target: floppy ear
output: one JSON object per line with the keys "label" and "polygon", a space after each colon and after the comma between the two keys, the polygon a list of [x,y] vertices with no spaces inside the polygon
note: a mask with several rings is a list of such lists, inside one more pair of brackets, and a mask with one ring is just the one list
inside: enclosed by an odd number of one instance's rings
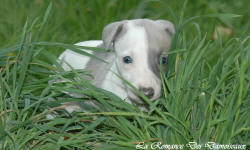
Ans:
{"label": "floppy ear", "polygon": [[173,36],[175,32],[175,28],[172,22],[165,20],[156,20],[156,24],[157,23],[164,28],[164,29],[170,36],[171,38]]}
{"label": "floppy ear", "polygon": [[105,50],[106,49],[112,49],[113,47],[113,41],[114,43],[116,39],[120,32],[122,31],[123,25],[126,22],[124,21],[119,21],[121,22],[117,22],[111,23],[105,26],[103,30],[102,37],[103,42]]}

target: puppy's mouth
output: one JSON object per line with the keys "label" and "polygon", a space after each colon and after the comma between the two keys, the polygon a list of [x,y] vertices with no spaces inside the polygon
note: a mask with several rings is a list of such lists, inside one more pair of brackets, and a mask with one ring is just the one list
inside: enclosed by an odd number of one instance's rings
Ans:
{"label": "puppy's mouth", "polygon": [[[143,105],[147,105],[147,103],[144,99],[144,98],[137,94],[134,90],[130,90],[130,92],[134,95],[130,97],[129,95],[129,97],[132,101],[138,104]],[[151,100],[149,97],[150,101],[154,101],[156,99],[151,98]],[[146,97],[145,94],[144,96]]]}

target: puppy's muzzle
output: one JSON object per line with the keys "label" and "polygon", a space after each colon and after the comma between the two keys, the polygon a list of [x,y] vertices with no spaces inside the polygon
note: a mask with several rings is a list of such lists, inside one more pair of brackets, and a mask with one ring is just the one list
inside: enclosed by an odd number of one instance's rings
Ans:
{"label": "puppy's muzzle", "polygon": [[143,87],[138,89],[146,96],[150,99],[154,96],[154,89],[151,87],[147,88]]}

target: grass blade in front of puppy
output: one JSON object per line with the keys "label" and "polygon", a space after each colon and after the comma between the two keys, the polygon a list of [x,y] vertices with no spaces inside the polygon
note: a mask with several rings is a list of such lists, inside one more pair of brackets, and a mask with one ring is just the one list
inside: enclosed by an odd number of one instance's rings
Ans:
{"label": "grass blade in front of puppy", "polygon": [[130,87],[133,89],[131,90],[134,90],[138,96],[139,96],[144,99],[146,103],[147,102],[152,108],[154,108],[163,119],[167,119],[165,117],[160,111],[150,100],[151,99],[149,99],[135,87],[129,82],[118,74],[114,72],[113,72],[117,77]]}
{"label": "grass blade in front of puppy", "polygon": [[[113,108],[109,106],[111,104],[109,104],[104,100],[98,96],[97,98],[94,94],[93,96],[107,108],[109,109],[107,110],[112,112],[108,112],[92,113],[82,113],[82,115],[102,115],[107,116],[107,117],[111,123],[122,132],[124,136],[127,136],[129,138],[134,137],[133,133],[132,132],[139,129],[137,129],[130,125],[130,122],[125,118],[120,116],[127,115],[125,116],[130,115],[132,114],[129,112],[124,112],[120,113],[118,110]],[[93,86],[89,84],[87,87],[93,90],[92,91],[92,92],[96,90],[97,89],[92,89],[96,87],[93,87]],[[108,101],[112,101],[115,99],[111,99]],[[118,117],[116,117],[114,119],[114,115]],[[124,103],[121,99],[118,101],[122,101]],[[132,116],[134,116],[133,114]]]}
{"label": "grass blade in front of puppy", "polygon": [[[116,118],[110,118],[109,116],[109,120],[118,127],[123,134],[129,137],[133,136],[132,135],[129,128],[125,128],[123,127],[127,127],[131,126],[129,124],[131,123],[127,122],[129,123],[125,123],[128,121],[125,118],[117,117],[118,120],[114,119]],[[114,116],[119,115],[117,116],[123,115],[121,116],[126,115],[126,116],[128,115],[132,115],[131,113],[127,112],[123,112],[122,114],[116,110],[115,112],[111,112],[107,113],[103,112],[97,113],[86,113],[86,115],[90,114],[95,115],[101,114],[104,115],[109,115],[113,116],[116,115]],[[120,124],[125,124],[123,123],[127,124],[127,126],[124,126],[120,128],[119,125]],[[158,123],[162,123],[166,124],[166,123],[167,122],[163,122],[160,120],[158,120]],[[170,125],[170,122],[167,123],[167,124],[172,127],[173,129],[174,127]],[[178,133],[182,134],[181,133],[180,131],[179,133],[177,129],[176,129]],[[137,130],[134,128],[135,129],[131,130],[132,131]],[[84,112],[83,116],[85,114]],[[132,125],[131,127],[133,128]],[[129,133],[131,134],[128,134]],[[184,135],[183,136],[184,138]]]}
{"label": "grass blade in front of puppy", "polygon": [[[108,108],[108,109],[113,110],[114,108],[109,106],[105,101],[103,96],[101,95],[102,93],[97,91],[95,87],[87,82],[87,81],[82,78],[79,73],[78,73],[68,64],[67,64],[71,69],[74,74],[75,74],[76,80],[78,82],[73,83],[77,86],[78,84],[81,88],[82,85],[86,90],[73,90],[76,92],[80,94],[82,94],[90,97],[94,97],[96,99]],[[69,89],[65,89],[65,91],[71,90]],[[71,92],[73,91],[68,91]]]}
{"label": "grass blade in front of puppy", "polygon": [[[73,73],[74,73],[77,78],[78,82],[75,82],[75,84],[83,85],[84,89],[88,89],[88,91],[74,90],[74,92],[81,94],[83,94],[89,96],[93,96],[99,100],[97,101],[102,100],[99,102],[102,102],[104,105],[108,105],[103,103],[105,103],[109,102],[110,103],[116,104],[116,106],[122,108],[126,110],[129,109],[131,111],[136,109],[135,106],[132,105],[127,103],[123,100],[112,93],[96,87],[92,85],[88,82],[85,81],[87,80],[83,80],[80,74],[77,72],[68,64],[70,68],[71,68]],[[106,96],[103,98],[108,98],[112,100],[113,101],[103,101],[104,99],[96,95],[101,95],[96,93],[98,92],[99,93],[105,94],[102,96]],[[68,89],[64,89],[65,91],[72,92],[72,90]],[[115,107],[109,107],[109,109],[113,109]],[[102,99],[98,99],[98,97],[100,98]],[[69,90],[71,91],[68,91]],[[137,110],[138,112],[138,109]]]}
{"label": "grass blade in front of puppy", "polygon": [[[184,113],[188,114],[189,113],[184,111],[187,103],[190,99],[190,98],[186,96],[190,95],[186,92],[180,92],[184,90],[185,90],[186,83],[188,79],[187,77],[189,77],[189,81],[191,77],[186,74],[192,71],[185,68],[191,66],[187,64],[193,64],[186,61],[188,60],[186,59],[187,55],[186,53],[190,53],[189,51],[190,47],[185,47],[186,43],[185,42],[185,37],[183,33],[183,47],[181,44],[181,47],[188,50],[184,53],[179,53],[179,62],[177,63],[176,74],[175,73],[176,78],[171,78],[169,79],[163,78],[163,84],[167,85],[169,91],[167,99],[169,100],[165,101],[164,106],[166,106],[166,111],[177,118],[180,118],[177,120],[175,119],[170,121],[183,132],[188,139],[192,139],[192,138],[188,136],[191,132],[191,131],[187,129],[186,124],[182,123],[183,127],[180,126],[180,122],[187,122],[185,121],[187,120],[183,117],[187,115],[180,115]],[[195,55],[198,53],[199,49],[197,49],[195,53],[190,54]],[[197,61],[199,60],[201,59],[197,59]],[[178,43],[182,44],[181,42]]]}
{"label": "grass blade in front of puppy", "polygon": [[[162,103],[165,104],[164,106],[167,111],[169,109],[167,109],[168,105],[166,101],[167,101],[167,98],[166,93],[167,95],[166,85],[167,79],[162,69],[162,65],[163,65],[161,61],[160,64],[160,74],[162,83],[164,96],[165,98],[165,102]],[[164,113],[168,116],[169,116],[179,123],[181,123],[182,127],[183,126],[187,131],[188,129],[185,124],[174,115],[168,112]],[[180,51],[172,51],[173,52],[171,53],[176,52],[176,53]],[[151,111],[149,114],[150,114],[153,112]],[[180,78],[178,78],[180,81],[181,76]],[[177,72],[179,72],[178,70]],[[190,134],[190,131],[189,132]]]}
{"label": "grass blade in front of puppy", "polygon": [[154,108],[157,113],[161,118],[162,120],[163,118],[163,121],[159,121],[159,123],[161,123],[170,127],[175,131],[181,135],[186,141],[188,141],[184,134],[182,132],[181,133],[179,129],[175,128],[172,124],[160,110],[143,94],[130,83],[119,75],[115,73],[113,73],[125,83],[133,89],[136,93],[137,94],[143,98],[150,106],[152,108]]}

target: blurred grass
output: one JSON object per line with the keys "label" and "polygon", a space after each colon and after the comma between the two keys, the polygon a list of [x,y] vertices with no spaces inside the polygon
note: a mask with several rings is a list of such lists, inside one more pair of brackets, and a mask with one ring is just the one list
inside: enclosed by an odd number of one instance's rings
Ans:
{"label": "blurred grass", "polygon": [[[51,6],[49,0],[20,1],[16,0],[0,0],[0,136],[0,149],[119,149],[135,149],[135,145],[140,142],[151,143],[157,141],[169,144],[185,144],[192,140],[202,144],[212,141],[222,144],[247,144],[249,149],[250,101],[250,66],[249,17],[249,0],[198,1],[190,0],[185,4],[182,0],[170,1],[108,0],[86,0],[80,1],[54,0]],[[100,39],[103,26],[110,22],[123,19],[146,18],[172,20],[179,29],[172,43],[170,56],[172,60],[169,65],[169,76],[166,77],[161,73],[164,92],[162,97],[153,104],[144,97],[152,109],[146,113],[142,112],[134,106],[126,103],[110,92],[97,89],[80,77],[80,73],[89,74],[83,70],[74,70],[70,72],[64,72],[58,63],[56,65],[56,56],[66,48],[71,48],[76,51],[81,48],[71,44],[81,41],[93,39]],[[67,114],[60,103],[78,101],[90,113],[79,113]],[[219,25],[231,29],[233,33],[227,37],[215,31],[215,27]],[[82,102],[96,98],[101,109],[99,112]],[[73,92],[87,95],[84,99],[70,97],[61,91]],[[213,17],[204,17],[193,20],[181,28],[182,23],[195,16],[207,15],[210,14],[218,14]],[[52,120],[46,119],[44,115],[54,110],[58,111],[58,116]],[[53,83],[48,81],[62,79],[66,81],[62,83]],[[231,13],[243,16],[235,18]],[[217,40],[213,39],[214,31],[217,35]],[[229,15],[220,15],[225,12]],[[48,101],[52,98],[56,101]]]}
{"label": "blurred grass", "polygon": [[[182,5],[184,1],[173,1],[167,0],[163,2],[155,1],[150,1],[128,0],[124,1],[112,0],[109,1],[105,0],[92,1],[86,0],[73,0],[69,1],[65,0],[53,0],[54,5],[46,26],[40,37],[41,41],[54,41],[66,43],[75,43],[83,40],[96,39],[100,39],[103,26],[111,22],[124,19],[143,18],[149,18],[156,19],[160,18],[175,21],[169,10],[169,7],[173,9],[176,16],[180,16]],[[225,19],[221,18],[217,19],[205,18],[194,20],[201,26],[201,30],[203,33],[208,32],[208,38],[211,39],[216,25],[222,25],[231,28],[233,31],[233,35],[238,36],[246,36],[250,32],[249,25],[250,12],[248,8],[250,2],[247,0],[223,0],[219,1],[215,0],[205,1],[201,1],[189,0],[184,14],[184,18],[187,18],[195,16],[214,13],[231,13],[244,15],[240,18],[234,19]],[[27,19],[32,20],[36,18],[41,18],[41,16],[45,11],[48,5],[49,0],[35,0],[31,1],[25,0],[21,1],[15,0],[1,0],[0,11],[0,43],[1,47],[7,47],[19,41],[22,28]],[[196,36],[194,26],[190,24],[186,31],[189,38]]]}

